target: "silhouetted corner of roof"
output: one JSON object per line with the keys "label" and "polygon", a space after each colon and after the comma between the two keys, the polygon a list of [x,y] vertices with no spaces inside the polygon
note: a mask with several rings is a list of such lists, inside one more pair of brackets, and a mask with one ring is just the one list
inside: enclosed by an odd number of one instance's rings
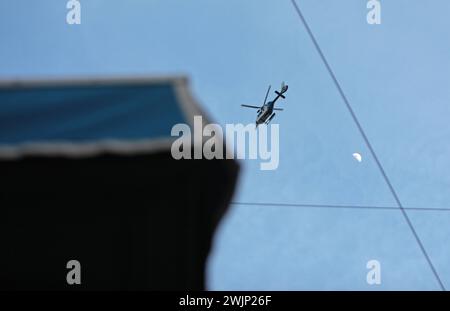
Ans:
{"label": "silhouetted corner of roof", "polygon": [[188,87],[190,82],[188,77],[184,75],[141,76],[120,75],[112,76],[103,76],[100,75],[96,76],[63,76],[59,77],[53,76],[46,76],[27,78],[18,78],[0,79],[0,89],[8,88],[6,89],[15,88],[13,89],[36,87],[42,87],[51,86],[51,87],[76,85],[83,86],[123,85],[127,85],[131,84],[136,85],[156,85],[161,84],[184,85]]}

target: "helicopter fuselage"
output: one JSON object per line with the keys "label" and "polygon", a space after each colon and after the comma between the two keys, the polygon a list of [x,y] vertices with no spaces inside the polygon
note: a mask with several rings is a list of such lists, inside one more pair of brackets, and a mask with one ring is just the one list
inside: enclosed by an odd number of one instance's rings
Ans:
{"label": "helicopter fuselage", "polygon": [[263,105],[258,111],[256,121],[256,127],[260,124],[266,123],[272,119],[274,115],[273,110],[274,112],[274,106],[276,101],[280,98],[282,94],[280,94],[272,101],[270,101]]}

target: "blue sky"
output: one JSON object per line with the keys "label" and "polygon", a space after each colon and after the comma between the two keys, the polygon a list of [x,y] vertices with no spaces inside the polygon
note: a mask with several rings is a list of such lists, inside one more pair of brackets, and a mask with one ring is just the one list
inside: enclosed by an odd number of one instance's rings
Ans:
{"label": "blue sky", "polygon": [[[254,111],[241,109],[239,104],[260,104],[269,83],[276,87],[284,79],[290,86],[287,100],[281,104],[285,110],[273,120],[280,125],[280,167],[274,171],[260,171],[258,162],[245,160],[235,202],[360,205],[396,207],[395,202],[339,94],[289,0],[210,1],[206,0],[129,0],[82,0],[82,25],[67,26],[65,0],[15,1],[0,2],[0,78],[52,77],[80,75],[150,75],[185,74],[190,76],[194,95],[218,123],[249,123],[254,121]],[[427,208],[450,208],[450,104],[450,77],[449,2],[445,0],[421,1],[382,1],[382,25],[367,25],[366,0],[297,0],[299,5],[356,113],[404,206]],[[261,289],[288,290],[318,289],[343,290],[438,290],[439,286],[400,211],[380,209],[367,210],[296,207],[233,205],[219,229],[208,267],[208,285],[210,289],[254,290]],[[444,284],[450,289],[450,211],[407,211]],[[370,286],[366,283],[366,262],[375,258],[381,262],[382,285]],[[351,155],[359,151],[363,157],[362,163],[356,162]]]}

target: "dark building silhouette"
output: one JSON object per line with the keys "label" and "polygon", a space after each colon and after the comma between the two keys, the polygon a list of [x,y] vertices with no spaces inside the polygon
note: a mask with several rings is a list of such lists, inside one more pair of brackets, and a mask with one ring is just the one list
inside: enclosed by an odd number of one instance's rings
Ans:
{"label": "dark building silhouette", "polygon": [[[201,115],[207,120],[187,91],[187,80],[182,78],[162,78],[158,79],[133,79],[53,81],[2,82],[0,90],[0,290],[191,290],[204,289],[205,265],[216,226],[225,212],[232,197],[238,173],[238,164],[231,160],[173,160],[170,149],[173,138],[169,133],[175,123],[192,123],[193,115]],[[67,285],[66,276],[69,271],[66,265],[69,260],[78,260],[81,265],[81,285]]]}

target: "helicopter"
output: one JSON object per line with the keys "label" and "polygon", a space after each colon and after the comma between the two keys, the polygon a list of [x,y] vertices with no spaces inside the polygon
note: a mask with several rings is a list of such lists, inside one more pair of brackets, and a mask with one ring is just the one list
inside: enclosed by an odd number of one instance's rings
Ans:
{"label": "helicopter", "polygon": [[281,91],[275,91],[276,96],[274,100],[267,102],[267,99],[271,88],[270,84],[269,86],[263,104],[261,107],[249,105],[241,105],[242,107],[251,108],[257,109],[256,127],[261,124],[269,124],[271,120],[275,117],[274,111],[283,111],[283,109],[274,107],[276,101],[280,98],[284,99],[287,98],[283,95],[288,91],[288,86],[283,82],[281,85]]}

